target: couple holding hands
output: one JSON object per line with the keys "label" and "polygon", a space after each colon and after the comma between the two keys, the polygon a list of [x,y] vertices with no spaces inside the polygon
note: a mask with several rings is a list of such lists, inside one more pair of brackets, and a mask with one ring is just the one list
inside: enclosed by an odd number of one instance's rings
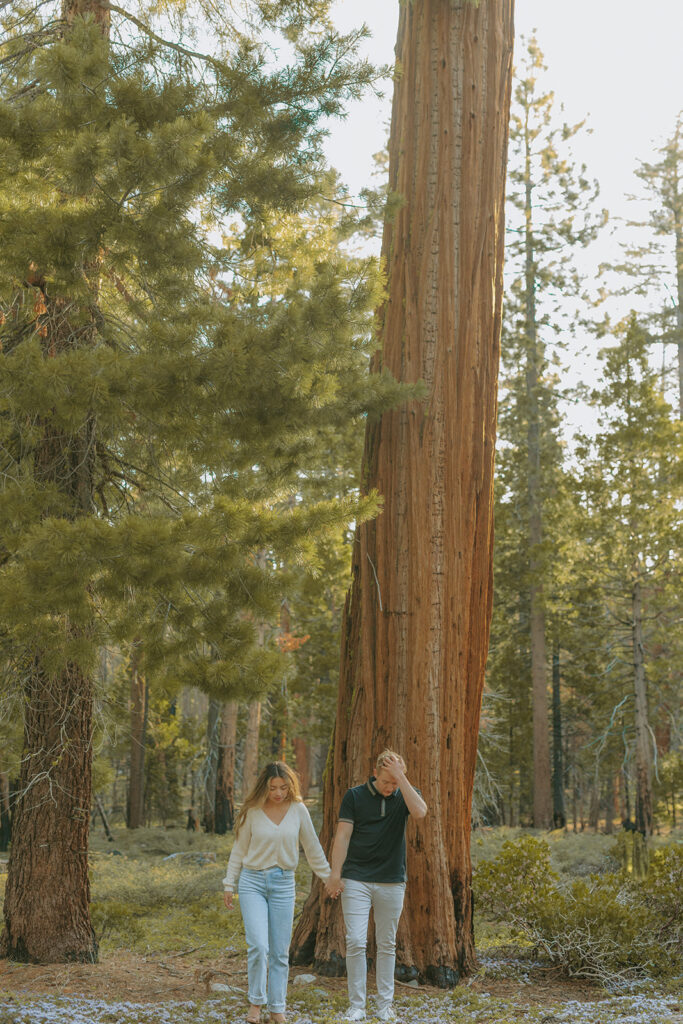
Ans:
{"label": "couple holding hands", "polygon": [[248,950],[248,1024],[258,1024],[262,1006],[267,1006],[273,1024],[284,1022],[295,892],[295,871],[301,844],[311,869],[323,881],[329,898],[341,897],[346,933],[346,963],[350,1006],[343,1020],[362,1021],[366,1014],[366,946],[370,908],[374,910],[377,951],[376,965],[377,1017],[382,1021],[394,1020],[393,1002],[396,934],[403,903],[406,881],[406,853],[405,828],[408,815],[420,820],[428,811],[420,793],[408,781],[403,757],[387,749],[378,756],[374,775],[365,783],[347,790],[342,800],[329,864],[300,793],[297,776],[285,762],[274,762],[265,766],[240,812],[235,826],[236,837],[223,883],[225,906],[232,910],[235,888],[237,884]]}

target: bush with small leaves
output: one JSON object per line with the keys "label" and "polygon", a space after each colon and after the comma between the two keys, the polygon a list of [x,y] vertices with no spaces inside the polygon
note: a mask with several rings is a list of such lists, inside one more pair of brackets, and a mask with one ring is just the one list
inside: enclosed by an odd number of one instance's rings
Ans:
{"label": "bush with small leaves", "polygon": [[550,849],[546,842],[532,835],[504,844],[498,857],[480,867],[474,876],[475,904],[485,916],[515,929],[569,975],[593,978],[612,988],[638,978],[674,974],[683,966],[681,935],[683,899],[683,848],[672,846],[658,851],[652,856],[650,872],[644,881],[622,871],[592,876],[563,883],[550,866]]}

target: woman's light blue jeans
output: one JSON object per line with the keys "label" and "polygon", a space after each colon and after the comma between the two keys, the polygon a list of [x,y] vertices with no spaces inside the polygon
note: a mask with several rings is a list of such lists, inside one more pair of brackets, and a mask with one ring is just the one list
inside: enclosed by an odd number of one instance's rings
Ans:
{"label": "woman's light blue jeans", "polygon": [[248,1000],[253,1005],[267,1005],[268,1010],[275,1013],[285,1012],[289,964],[289,947],[292,933],[295,897],[295,873],[275,866],[264,870],[241,869],[238,886],[241,911],[244,923],[248,954]]}

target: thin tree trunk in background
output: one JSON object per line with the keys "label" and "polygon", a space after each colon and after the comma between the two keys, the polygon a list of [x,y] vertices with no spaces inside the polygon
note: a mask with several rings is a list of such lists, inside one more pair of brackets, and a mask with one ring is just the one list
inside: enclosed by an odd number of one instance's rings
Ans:
{"label": "thin tree trunk in background", "polygon": [[114,842],[114,836],[111,830],[102,801],[99,795],[95,795],[95,800],[96,808],[102,822],[106,837],[109,842]]}
{"label": "thin tree trunk in background", "polygon": [[651,771],[651,739],[648,719],[647,688],[644,665],[644,655],[642,629],[642,608],[641,585],[636,575],[632,590],[632,640],[635,700],[635,749],[636,783],[635,823],[637,831],[648,837],[652,834],[653,818]]}
{"label": "thin tree trunk in background", "polygon": [[566,815],[564,793],[564,776],[562,742],[562,723],[560,653],[559,645],[556,641],[553,651],[552,675],[553,715],[553,824],[556,829],[566,827]]}
{"label": "thin tree trunk in background", "polygon": [[296,737],[293,742],[295,764],[295,768],[299,777],[301,786],[301,792],[304,799],[307,799],[310,787],[310,762],[309,747],[305,740],[300,737]]}
{"label": "thin tree trunk in background", "polygon": [[526,181],[525,204],[526,227],[525,246],[526,368],[527,428],[527,469],[529,565],[530,583],[530,634],[533,734],[533,822],[535,827],[547,829],[552,826],[553,806],[552,800],[548,716],[546,633],[542,554],[543,530],[543,506],[541,460],[540,414],[538,402],[538,390],[541,371],[535,296],[536,280],[536,269],[532,220],[533,204],[531,176],[531,140],[528,130],[526,136]]}
{"label": "thin tree trunk in background", "polygon": [[613,834],[615,803],[615,793],[614,778],[612,774],[609,774],[606,782],[605,793],[605,834],[609,835]]}
{"label": "thin tree trunk in background", "polygon": [[259,742],[261,714],[261,701],[254,701],[249,705],[245,741],[242,780],[242,799],[245,799],[255,784],[258,774]]}
{"label": "thin tree trunk in background", "polygon": [[596,769],[591,787],[590,794],[588,822],[588,827],[598,831],[600,811],[600,778],[598,770]]}
{"label": "thin tree trunk in background", "polygon": [[215,832],[222,835],[233,829],[235,814],[235,771],[236,737],[238,706],[237,701],[227,701],[222,704],[219,744],[218,761],[216,777],[216,790],[215,807],[216,813]]}
{"label": "thin tree trunk in background", "polygon": [[4,852],[8,849],[11,838],[11,821],[10,798],[10,778],[8,772],[4,771],[0,773],[0,852]]}
{"label": "thin tree trunk in background", "polygon": [[130,725],[131,741],[129,778],[127,808],[127,828],[132,829],[142,827],[145,819],[145,759],[148,712],[148,686],[146,680],[139,671],[138,649],[134,644],[131,659],[130,708]]}
{"label": "thin tree trunk in background", "polygon": [[[383,514],[358,529],[353,551],[352,582],[343,617],[339,697],[332,757],[325,781],[322,844],[329,848],[343,791],[367,778],[376,755],[386,745],[401,751],[430,808],[427,822],[408,825],[408,888],[398,936],[397,960],[404,977],[418,975],[447,987],[474,968],[470,847],[471,803],[492,594],[493,476],[502,279],[504,193],[512,45],[512,0],[492,0],[477,5],[463,0],[416,0],[401,5],[396,53],[402,71],[395,81],[390,148],[390,188],[405,199],[394,221],[385,225],[383,252],[388,274],[388,300],[377,316],[382,349],[372,361],[375,373],[387,369],[402,381],[424,380],[429,400],[407,404],[367,425],[362,482],[384,495]],[[293,938],[292,957],[296,963],[313,958],[320,973],[341,973],[344,968],[343,930],[339,903],[320,899],[320,885],[315,883]]]}
{"label": "thin tree trunk in background", "polygon": [[217,779],[220,739],[220,704],[216,699],[211,698],[208,705],[206,738],[207,744],[207,753],[203,768],[202,815],[202,822],[205,832],[210,833],[215,833]]}

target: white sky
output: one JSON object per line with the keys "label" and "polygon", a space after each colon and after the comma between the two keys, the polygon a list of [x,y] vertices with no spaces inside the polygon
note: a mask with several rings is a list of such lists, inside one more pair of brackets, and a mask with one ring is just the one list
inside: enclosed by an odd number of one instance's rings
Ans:
{"label": "white sky", "polygon": [[[578,121],[588,114],[593,133],[576,146],[577,157],[587,163],[590,174],[601,182],[603,204],[616,215],[623,212],[623,195],[635,188],[633,172],[638,159],[648,159],[655,144],[671,131],[676,115],[683,107],[683,0],[515,0],[516,50],[522,35],[529,36],[534,28],[548,67],[546,82],[554,91],[557,104],[564,104],[567,121]],[[346,122],[335,126],[327,148],[328,156],[354,192],[366,185],[373,169],[372,155],[384,145],[385,127],[390,113],[391,83],[387,83],[384,101],[377,101],[369,96],[351,108]],[[377,63],[393,62],[399,0],[336,0],[335,23],[344,30],[365,22],[373,33],[366,52]]]}
{"label": "white sky", "polygon": [[[639,211],[625,197],[641,188],[633,173],[639,160],[655,160],[655,150],[672,132],[677,114],[683,109],[683,0],[515,0],[515,54],[522,52],[521,36],[529,37],[534,29],[548,69],[544,81],[554,91],[558,117],[571,123],[587,118],[591,133],[583,132],[572,141],[576,161],[586,163],[588,175],[601,183],[599,206],[609,209],[611,226],[584,267],[590,276],[601,260],[618,259],[618,219],[639,216]],[[325,150],[353,194],[372,182],[373,155],[384,146],[390,113],[392,84],[387,82],[383,100],[368,97],[351,107],[346,122],[334,124]],[[364,51],[376,64],[393,63],[399,0],[337,0],[334,15],[337,26],[345,31],[365,22],[373,34]],[[588,409],[569,411],[569,427],[588,426],[592,418]],[[568,377],[586,375],[585,358],[575,352],[575,365]]]}

